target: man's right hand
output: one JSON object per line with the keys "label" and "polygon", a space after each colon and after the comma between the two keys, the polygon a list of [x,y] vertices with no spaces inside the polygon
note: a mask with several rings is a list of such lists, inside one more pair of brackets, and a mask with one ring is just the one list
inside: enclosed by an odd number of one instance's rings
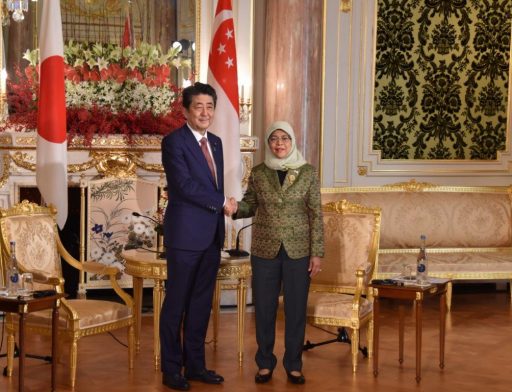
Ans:
{"label": "man's right hand", "polygon": [[235,198],[233,197],[229,197],[224,207],[224,214],[227,216],[231,216],[235,213],[236,213],[238,208],[238,204]]}

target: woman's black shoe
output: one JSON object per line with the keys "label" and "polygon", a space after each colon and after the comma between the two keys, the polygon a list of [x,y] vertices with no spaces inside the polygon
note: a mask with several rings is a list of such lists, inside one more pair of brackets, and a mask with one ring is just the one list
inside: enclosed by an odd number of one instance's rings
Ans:
{"label": "woman's black shoe", "polygon": [[289,381],[294,384],[304,384],[306,380],[303,374],[301,374],[297,376],[293,375],[291,372],[287,372],[287,376]]}
{"label": "woman's black shoe", "polygon": [[273,370],[271,370],[267,373],[263,374],[260,373],[261,370],[263,370],[265,369],[260,369],[260,371],[257,372],[255,376],[255,383],[262,384],[262,383],[266,383],[271,380],[273,372]]}

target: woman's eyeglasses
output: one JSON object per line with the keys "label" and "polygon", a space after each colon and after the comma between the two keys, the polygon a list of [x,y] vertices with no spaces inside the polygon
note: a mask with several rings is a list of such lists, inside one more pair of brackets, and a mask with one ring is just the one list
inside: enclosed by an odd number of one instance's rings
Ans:
{"label": "woman's eyeglasses", "polygon": [[274,143],[274,144],[281,140],[282,143],[286,143],[292,140],[291,139],[289,136],[284,136],[280,137],[276,136],[273,136],[268,139],[270,143]]}

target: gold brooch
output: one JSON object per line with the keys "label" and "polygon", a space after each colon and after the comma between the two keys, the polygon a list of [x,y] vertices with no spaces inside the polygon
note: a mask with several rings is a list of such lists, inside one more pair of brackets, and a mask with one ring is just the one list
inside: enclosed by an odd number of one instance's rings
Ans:
{"label": "gold brooch", "polygon": [[288,181],[290,185],[295,181],[298,173],[298,171],[294,170],[290,170],[287,177],[288,177]]}

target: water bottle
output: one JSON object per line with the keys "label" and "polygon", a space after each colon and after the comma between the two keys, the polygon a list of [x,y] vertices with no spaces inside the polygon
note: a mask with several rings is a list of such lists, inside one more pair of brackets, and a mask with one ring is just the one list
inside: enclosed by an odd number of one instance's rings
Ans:
{"label": "water bottle", "polygon": [[417,259],[417,268],[416,279],[418,283],[422,284],[428,282],[428,269],[426,247],[426,236],[422,234],[420,237],[421,244]]}
{"label": "water bottle", "polygon": [[7,276],[8,278],[7,287],[9,295],[17,295],[20,287],[20,276],[15,251],[15,241],[10,241],[10,257]]}

